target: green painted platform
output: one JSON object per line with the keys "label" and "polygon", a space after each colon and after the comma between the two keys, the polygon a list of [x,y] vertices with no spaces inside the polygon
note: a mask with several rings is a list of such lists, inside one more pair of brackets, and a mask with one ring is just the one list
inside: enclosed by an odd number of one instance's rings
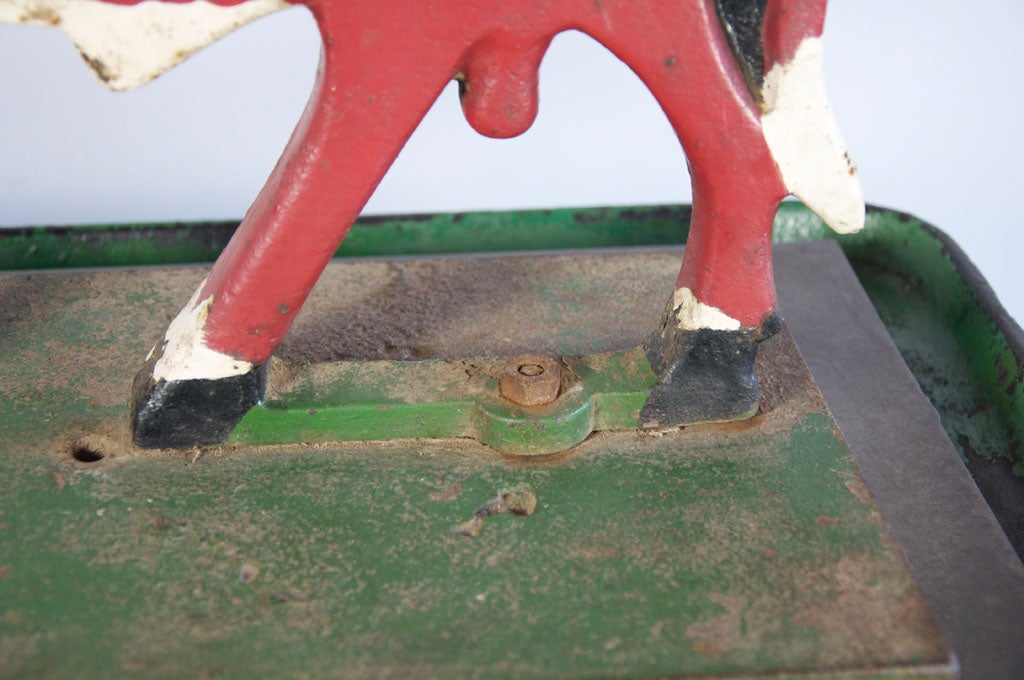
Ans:
{"label": "green painted platform", "polygon": [[[1004,651],[1022,624],[1001,619],[1017,605],[1019,568],[1005,558],[1012,585],[994,593],[1010,601],[987,622],[958,621],[942,578],[959,578],[960,558],[951,552],[939,577],[895,516],[871,500],[879,464],[868,462],[863,476],[847,442],[862,448],[858,406],[833,418],[803,359],[807,304],[794,314],[795,327],[764,344],[758,367],[764,389],[762,413],[747,423],[597,434],[569,452],[525,460],[504,456],[468,439],[248,447],[239,445],[175,452],[136,451],[129,445],[127,403],[131,376],[205,272],[204,265],[169,268],[25,270],[0,274],[0,677],[844,677],[950,677],[954,670],[943,636],[972,667],[1020,668],[1012,647],[997,658],[959,631],[970,628]],[[654,329],[678,267],[678,249],[641,249],[469,257],[357,259],[333,263],[280,354],[291,361],[446,359],[527,352],[580,353],[626,350]],[[818,287],[824,295],[863,294],[850,275],[828,291],[837,254],[781,247],[780,271],[811,270],[779,278],[783,304]],[[928,426],[959,463],[935,416]],[[882,275],[867,290],[889,290]],[[994,597],[981,583],[977,597]]]}

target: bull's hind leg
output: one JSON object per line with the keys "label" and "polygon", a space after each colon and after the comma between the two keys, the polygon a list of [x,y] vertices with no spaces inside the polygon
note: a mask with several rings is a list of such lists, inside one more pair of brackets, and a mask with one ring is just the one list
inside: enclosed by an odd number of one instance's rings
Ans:
{"label": "bull's hind leg", "polygon": [[331,21],[331,17],[318,16],[324,39],[324,54],[311,100],[275,170],[212,271],[154,349],[137,376],[133,390],[133,427],[135,443],[147,447],[177,447],[222,442],[241,417],[263,397],[265,363],[286,333],[312,287],[388,167],[453,73],[454,58],[444,56],[444,48],[437,43],[385,44],[406,38],[402,32],[379,31],[376,42],[363,41],[358,22]]}
{"label": "bull's hind leg", "polygon": [[763,137],[759,110],[720,25],[714,0],[696,0],[686,3],[654,2],[647,13],[626,10],[603,26],[599,23],[585,28],[633,68],[660,102],[688,155],[694,192],[694,211],[681,271],[660,328],[646,343],[648,358],[659,378],[641,413],[641,422],[650,427],[736,419],[756,412],[759,395],[753,369],[758,342],[775,328],[775,294],[771,268],[771,232],[775,211],[786,190]]}

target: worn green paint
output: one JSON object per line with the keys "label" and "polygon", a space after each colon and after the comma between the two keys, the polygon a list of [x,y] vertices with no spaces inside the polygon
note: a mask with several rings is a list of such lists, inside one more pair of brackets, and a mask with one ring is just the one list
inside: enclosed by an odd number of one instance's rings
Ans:
{"label": "worn green paint", "polygon": [[941,415],[944,427],[965,461],[980,457],[991,461],[1006,460],[1016,475],[1024,477],[1024,366],[1011,349],[1007,337],[982,306],[978,289],[971,286],[934,230],[912,216],[889,210],[870,210],[864,232],[849,236],[835,236],[823,223],[801,206],[787,207],[777,217],[776,238],[784,242],[834,237],[839,242],[916,379]]}
{"label": "worn green paint", "polygon": [[238,225],[238,221],[192,223],[163,223],[136,225],[85,225],[62,227],[30,227],[0,230],[0,270],[9,270],[154,265],[213,261],[223,248]]}
{"label": "worn green paint", "polygon": [[[341,257],[387,256],[453,253],[525,251],[685,243],[690,213],[689,205],[634,208],[600,208],[363,217],[353,226],[336,256]],[[237,221],[127,225],[94,225],[0,230],[0,270],[167,264],[214,261],[225,245],[239,222]]]}
{"label": "worn green paint", "polygon": [[[1,505],[4,604],[0,622],[5,674],[12,677],[107,677],[132,672],[158,677],[276,677],[300,673],[370,677],[389,671],[419,677],[517,677],[670,674],[680,672],[739,674],[756,669],[816,669],[864,664],[861,633],[826,611],[843,597],[883,598],[894,616],[914,590],[871,507],[846,489],[857,473],[827,414],[818,413],[767,439],[754,431],[680,445],[678,438],[640,443],[629,437],[555,466],[517,466],[456,456],[429,442],[365,449],[281,450],[188,462],[160,455],[111,461],[91,470],[37,458],[17,463],[4,456],[2,478],[10,482]],[[467,538],[450,531],[502,488],[529,485],[540,501],[531,517],[488,517],[479,536]],[[869,575],[870,585],[858,586],[843,579],[845,568]],[[67,481],[57,491],[54,472]],[[898,664],[932,661],[905,657]]]}
{"label": "worn green paint", "polygon": [[505,361],[497,357],[458,361],[360,361],[338,362],[314,368],[274,361],[270,371],[292,375],[286,390],[272,392],[265,403],[251,410],[232,432],[228,444],[270,444],[336,441],[367,441],[412,438],[469,437],[500,451],[523,455],[549,454],[575,446],[596,430],[626,429],[639,427],[639,413],[656,378],[641,348],[629,351],[564,357],[567,374],[574,376],[557,400],[547,406],[522,408],[500,397],[497,378]]}
{"label": "worn green paint", "polygon": [[[0,660],[7,677],[379,677],[385,674],[422,677],[653,676],[699,672],[727,677],[820,677],[836,670],[841,677],[943,677],[943,654],[912,580],[861,483],[852,458],[820,400],[798,412],[781,408],[770,415],[792,420],[657,432],[619,431],[592,436],[568,455],[526,463],[509,460],[469,440],[226,447],[175,453],[134,451],[127,444],[127,387],[150,342],[161,334],[197,273],[169,269],[154,277],[131,271],[15,275],[4,278],[0,339]],[[502,489],[529,486],[540,502],[533,516],[489,516],[475,538],[452,532]],[[74,441],[84,435],[103,435],[102,460],[89,464],[73,461]],[[598,370],[583,378],[611,394],[620,378]]]}
{"label": "worn green paint", "polygon": [[[840,243],[919,383],[939,411],[948,434],[965,458],[1007,461],[1016,475],[1024,475],[1024,366],[1010,350],[1006,335],[993,322],[980,303],[977,290],[966,282],[939,238],[918,219],[894,211],[872,209],[863,232],[838,237],[812,213],[795,201],[780,205],[773,238],[779,243],[833,238]],[[689,229],[689,206],[624,207],[363,218],[356,224],[338,252],[340,257],[683,244]],[[237,222],[192,224],[112,225],[0,230],[0,270],[65,267],[116,266],[212,261],[225,245]]]}

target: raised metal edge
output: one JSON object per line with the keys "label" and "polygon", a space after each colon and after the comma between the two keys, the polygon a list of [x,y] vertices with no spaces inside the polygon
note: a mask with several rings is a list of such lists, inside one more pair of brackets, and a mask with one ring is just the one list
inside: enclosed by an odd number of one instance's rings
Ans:
{"label": "raised metal edge", "polygon": [[[776,270],[782,310],[799,350],[830,407],[871,492],[880,507],[953,652],[958,656],[964,679],[1018,679],[1024,677],[1024,568],[942,427],[937,414],[884,329],[873,306],[839,247],[826,242],[797,244],[776,254]],[[819,276],[818,287],[799,286],[801,270],[813,265]],[[892,413],[902,413],[904,420],[893,420]]]}
{"label": "raised metal edge", "polygon": [[980,308],[985,315],[995,326],[998,332],[1004,336],[1008,345],[1019,365],[1024,365],[1024,330],[1009,314],[985,278],[966,253],[950,236],[936,226],[904,213],[908,219],[916,219],[922,228],[941,244],[964,284],[974,295]]}

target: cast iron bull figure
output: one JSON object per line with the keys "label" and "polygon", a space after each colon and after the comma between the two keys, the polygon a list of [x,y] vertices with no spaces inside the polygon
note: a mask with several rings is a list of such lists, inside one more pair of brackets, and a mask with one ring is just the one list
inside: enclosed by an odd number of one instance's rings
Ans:
{"label": "cast iron bull figure", "polygon": [[[179,446],[221,442],[236,422],[263,397],[265,365],[373,190],[446,83],[457,78],[465,117],[478,132],[493,137],[512,137],[528,130],[537,112],[538,68],[551,39],[572,28],[590,35],[629,65],[658,100],[679,138],[690,164],[694,201],[690,234],[677,283],[661,327],[645,345],[658,381],[640,415],[646,427],[739,418],[756,410],[758,389],[752,370],[757,345],[777,324],[771,262],[771,231],[777,204],[794,193],[840,233],[860,229],[865,214],[858,181],[825,98],[820,63],[825,0],[296,0],[309,8],[319,25],[324,49],[311,100],[276,168],[212,271],[148,357],[134,385],[134,437],[141,446]],[[0,20],[56,26],[70,35],[98,76],[115,90],[139,85],[244,22],[291,5],[283,0],[0,0]]]}

